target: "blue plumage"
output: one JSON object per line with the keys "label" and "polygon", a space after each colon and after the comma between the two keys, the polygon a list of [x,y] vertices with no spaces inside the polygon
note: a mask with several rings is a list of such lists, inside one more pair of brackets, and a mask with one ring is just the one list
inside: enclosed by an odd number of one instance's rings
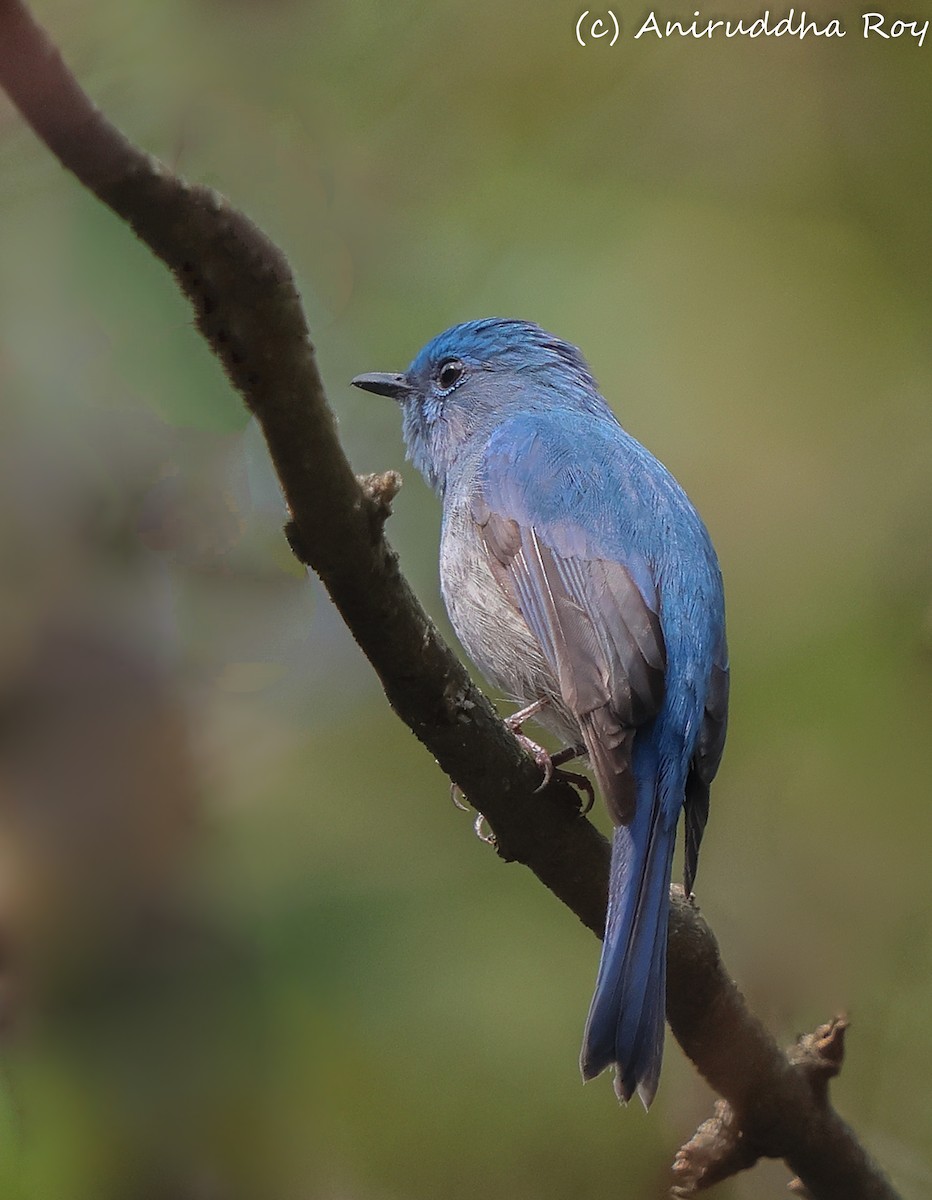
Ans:
{"label": "blue plumage", "polygon": [[615,826],[605,940],[580,1058],[586,1080],[614,1064],[616,1093],[627,1101],[636,1089],[647,1106],[655,1094],[662,1057],[669,878],[679,812],[686,807],[686,888],[691,889],[708,810],[709,788],[723,750],[727,711],[728,671],[721,576],[708,533],[685,494],[667,470],[616,422],[578,349],[526,321],[487,319],[452,327],[427,344],[403,375],[359,375],[353,384],[399,400],[409,455],[443,500],[440,582],[450,619],[464,647],[489,680],[523,705],[546,701],[537,719],[570,745],[584,747]]}

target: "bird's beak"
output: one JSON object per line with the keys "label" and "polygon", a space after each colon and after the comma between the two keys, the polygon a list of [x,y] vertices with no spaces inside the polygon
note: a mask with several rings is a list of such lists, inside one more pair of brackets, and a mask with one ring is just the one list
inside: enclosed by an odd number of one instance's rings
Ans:
{"label": "bird's beak", "polygon": [[367,373],[358,375],[351,380],[352,386],[380,395],[386,396],[401,401],[412,389],[404,374],[379,373]]}

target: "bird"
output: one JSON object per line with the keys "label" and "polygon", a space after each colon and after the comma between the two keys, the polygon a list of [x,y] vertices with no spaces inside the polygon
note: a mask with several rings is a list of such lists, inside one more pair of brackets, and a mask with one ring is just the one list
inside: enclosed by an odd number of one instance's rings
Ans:
{"label": "bird", "polygon": [[586,754],[613,825],[608,904],[602,952],[579,1059],[584,1082],[613,1066],[615,1094],[626,1104],[636,1092],[647,1109],[656,1095],[663,1055],[669,890],[679,813],[685,811],[684,887],[691,895],[709,809],[710,786],[722,756],[727,722],[729,675],[722,577],[708,531],[684,491],[665,467],[624,429],[600,392],[581,350],[530,321],[489,317],[454,325],[426,344],[403,373],[360,373],[352,385],[399,403],[407,455],[441,499],[440,587],[452,627],[469,657],[492,685],[567,745],[566,755]]}

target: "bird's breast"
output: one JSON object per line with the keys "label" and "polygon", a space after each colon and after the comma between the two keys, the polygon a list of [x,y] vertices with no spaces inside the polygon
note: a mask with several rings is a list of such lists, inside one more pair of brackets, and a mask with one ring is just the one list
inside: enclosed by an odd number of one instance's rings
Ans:
{"label": "bird's breast", "polygon": [[537,719],[567,743],[579,741],[579,725],[563,703],[557,678],[545,659],[539,642],[493,575],[484,541],[467,504],[445,513],[440,555],[440,578],[442,595],[453,628],[467,653],[489,682],[523,707],[544,698],[549,702]]}

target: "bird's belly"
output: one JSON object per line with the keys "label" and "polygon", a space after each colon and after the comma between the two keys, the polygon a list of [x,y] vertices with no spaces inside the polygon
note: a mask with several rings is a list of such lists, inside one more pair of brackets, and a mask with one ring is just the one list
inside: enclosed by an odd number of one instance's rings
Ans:
{"label": "bird's belly", "polygon": [[578,723],[563,703],[557,678],[545,659],[539,643],[492,573],[484,543],[470,515],[453,514],[445,525],[440,554],[441,591],[452,626],[468,655],[491,684],[522,706],[544,699],[547,703],[535,719],[567,743],[578,743],[580,736]]}

